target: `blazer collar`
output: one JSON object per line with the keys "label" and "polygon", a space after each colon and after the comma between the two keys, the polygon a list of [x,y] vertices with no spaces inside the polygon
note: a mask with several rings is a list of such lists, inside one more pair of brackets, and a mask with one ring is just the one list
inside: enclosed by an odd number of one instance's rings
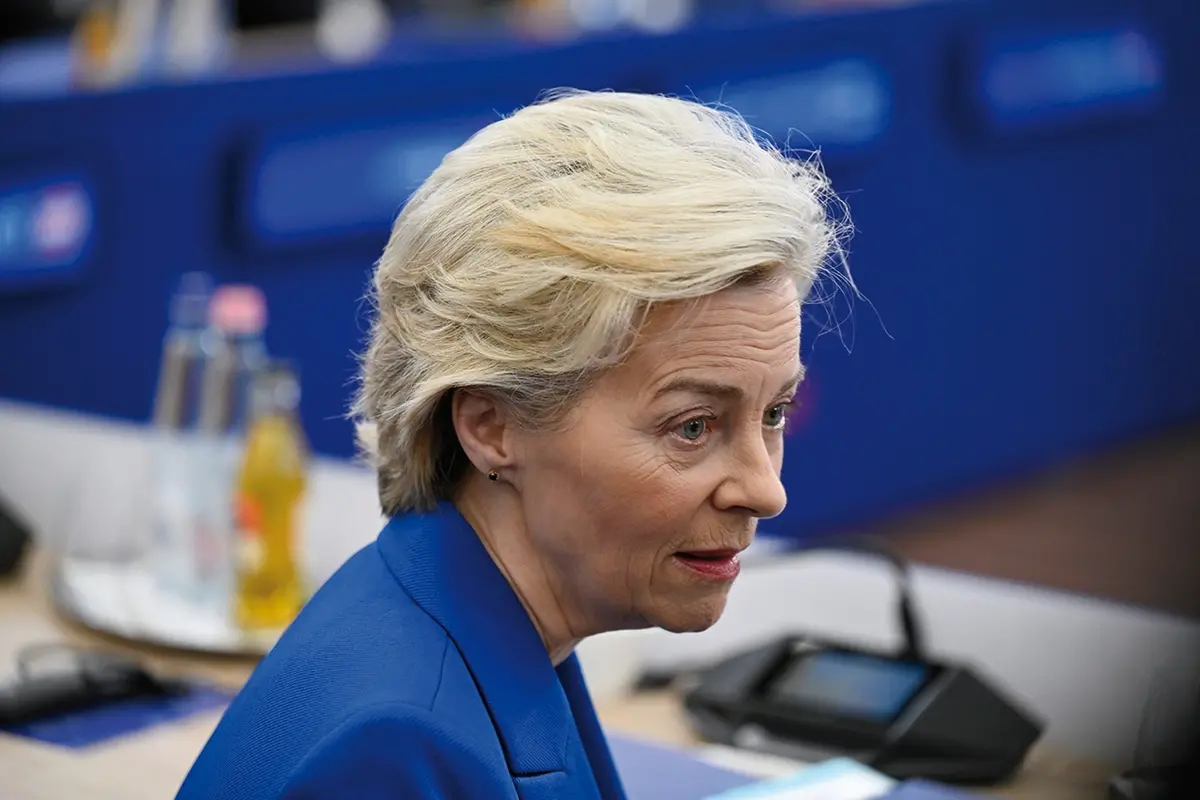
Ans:
{"label": "blazer collar", "polygon": [[573,654],[558,667],[557,671],[568,700],[581,742],[601,797],[607,800],[623,800],[625,796],[623,788],[605,736],[598,719],[576,655]]}
{"label": "blazer collar", "polygon": [[567,749],[574,726],[572,710],[559,677],[527,612],[469,524],[450,503],[445,503],[429,514],[397,516],[386,525],[377,542],[386,565],[414,601],[445,629],[463,657],[479,689],[501,739],[513,775],[563,770],[567,761]]}

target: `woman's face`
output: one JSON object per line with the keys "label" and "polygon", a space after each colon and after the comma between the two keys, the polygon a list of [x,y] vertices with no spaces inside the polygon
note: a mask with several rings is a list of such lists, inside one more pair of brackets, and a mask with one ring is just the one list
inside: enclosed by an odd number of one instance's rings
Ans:
{"label": "woman's face", "polygon": [[561,431],[519,434],[520,489],[527,529],[561,601],[593,630],[655,626],[678,632],[703,630],[718,620],[738,567],[735,555],[750,545],[758,519],[775,517],[787,502],[780,479],[786,414],[802,371],[799,358],[800,312],[795,286],[781,281],[726,290],[698,302],[656,308],[628,361],[604,375],[588,391]]}

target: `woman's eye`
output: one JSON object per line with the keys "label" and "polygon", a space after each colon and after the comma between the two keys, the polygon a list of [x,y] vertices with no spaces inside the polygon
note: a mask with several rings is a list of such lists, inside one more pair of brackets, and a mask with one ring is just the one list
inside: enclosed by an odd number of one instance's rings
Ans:
{"label": "woman's eye", "polygon": [[685,422],[678,427],[678,432],[681,437],[688,441],[698,441],[708,431],[708,424],[706,419],[702,418],[695,418]]}
{"label": "woman's eye", "polygon": [[786,421],[787,404],[779,404],[769,409],[764,416],[763,421],[764,425],[770,428],[781,428],[785,425]]}

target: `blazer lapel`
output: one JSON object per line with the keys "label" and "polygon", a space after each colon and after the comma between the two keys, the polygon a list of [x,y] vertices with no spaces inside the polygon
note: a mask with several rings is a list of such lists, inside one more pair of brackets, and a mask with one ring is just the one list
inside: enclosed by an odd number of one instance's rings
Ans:
{"label": "blazer lapel", "polygon": [[447,631],[464,659],[480,691],[502,743],[512,775],[527,776],[566,769],[568,743],[572,740],[574,724],[566,695],[543,644],[523,606],[471,528],[452,505],[446,503],[430,514],[400,516],[390,521],[378,538],[378,547],[388,567],[415,602]]}
{"label": "blazer lapel", "polygon": [[606,739],[598,719],[576,655],[572,655],[559,666],[557,671],[564,690],[585,752],[601,796],[605,800],[624,800],[625,794]]}

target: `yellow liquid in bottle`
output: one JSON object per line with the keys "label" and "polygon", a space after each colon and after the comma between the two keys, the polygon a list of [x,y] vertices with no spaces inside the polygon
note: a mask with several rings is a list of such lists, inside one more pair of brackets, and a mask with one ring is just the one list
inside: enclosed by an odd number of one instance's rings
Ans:
{"label": "yellow liquid in bottle", "polygon": [[238,523],[238,548],[235,617],[242,630],[260,632],[281,630],[291,622],[307,599],[297,570],[294,552],[296,546],[298,517],[306,483],[306,448],[299,430],[288,415],[268,414],[253,422],[248,436],[237,486],[236,511]]}
{"label": "yellow liquid in bottle", "polygon": [[111,51],[116,32],[115,10],[103,3],[95,3],[82,13],[75,29],[76,43],[81,56],[89,68],[102,64],[106,61]]}

